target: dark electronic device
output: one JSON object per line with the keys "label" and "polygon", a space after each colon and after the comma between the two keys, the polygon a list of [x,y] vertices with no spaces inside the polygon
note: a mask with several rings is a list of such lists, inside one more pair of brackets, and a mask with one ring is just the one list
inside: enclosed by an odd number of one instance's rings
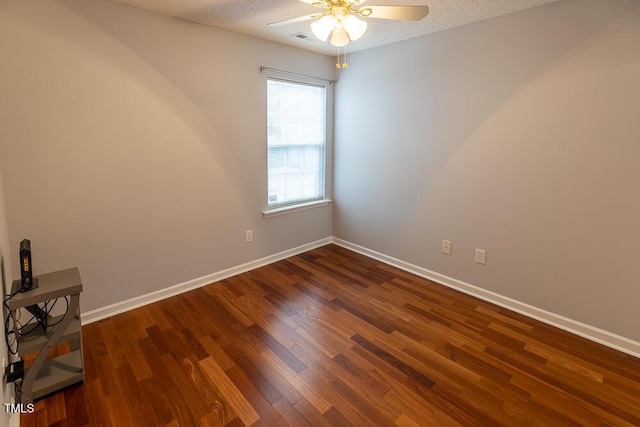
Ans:
{"label": "dark electronic device", "polygon": [[24,239],[20,244],[20,263],[21,279],[22,283],[21,290],[30,290],[33,285],[33,277],[31,265],[31,247],[29,239]]}
{"label": "dark electronic device", "polygon": [[5,369],[6,382],[9,383],[14,382],[23,378],[24,376],[24,361],[21,359],[16,362],[8,364]]}
{"label": "dark electronic device", "polygon": [[38,287],[38,280],[33,278],[32,268],[31,247],[31,243],[28,239],[24,239],[20,244],[20,264],[21,282],[20,291],[25,292]]}
{"label": "dark electronic device", "polygon": [[[33,278],[30,240],[24,239],[20,244],[20,260],[21,282],[20,292],[25,292],[38,287],[38,280]],[[35,318],[44,331],[45,333],[47,331],[48,321],[50,316],[36,304],[25,307]]]}

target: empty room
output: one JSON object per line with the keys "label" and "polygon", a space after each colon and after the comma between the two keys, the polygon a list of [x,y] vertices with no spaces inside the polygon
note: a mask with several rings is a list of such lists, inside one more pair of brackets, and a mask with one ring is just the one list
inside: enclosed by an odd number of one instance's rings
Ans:
{"label": "empty room", "polygon": [[640,0],[549,0],[0,0],[0,254],[5,338],[0,346],[4,383],[0,426],[640,426],[640,116]]}

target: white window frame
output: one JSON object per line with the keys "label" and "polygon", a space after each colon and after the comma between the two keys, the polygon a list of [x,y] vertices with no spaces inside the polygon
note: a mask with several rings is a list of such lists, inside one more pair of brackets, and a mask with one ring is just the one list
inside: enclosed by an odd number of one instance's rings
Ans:
{"label": "white window frame", "polygon": [[[323,126],[322,147],[320,151],[321,160],[320,158],[322,172],[319,178],[320,182],[321,190],[319,195],[312,197],[269,204],[269,152],[268,135],[266,140],[267,162],[267,177],[266,199],[267,207],[263,212],[264,218],[326,205],[332,201],[326,198],[327,149],[328,121],[328,89],[326,84],[298,80],[286,79],[272,76],[268,76],[267,81],[267,86],[269,81],[278,81],[286,83],[308,86],[318,87],[323,89],[323,105],[322,109],[323,115]],[[267,106],[267,118],[268,116],[268,104]]]}

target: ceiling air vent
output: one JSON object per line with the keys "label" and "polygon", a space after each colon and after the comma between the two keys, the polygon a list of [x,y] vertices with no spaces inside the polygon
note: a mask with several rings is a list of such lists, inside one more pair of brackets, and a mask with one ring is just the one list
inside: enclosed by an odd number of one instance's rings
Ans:
{"label": "ceiling air vent", "polygon": [[292,34],[291,37],[307,41],[313,41],[317,40],[312,36],[301,32],[297,32],[299,33]]}

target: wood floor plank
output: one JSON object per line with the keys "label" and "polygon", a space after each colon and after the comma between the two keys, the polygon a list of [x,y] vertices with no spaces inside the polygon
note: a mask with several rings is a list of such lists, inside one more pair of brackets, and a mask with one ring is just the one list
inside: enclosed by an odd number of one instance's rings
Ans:
{"label": "wood floor plank", "polygon": [[[280,395],[284,397],[290,404],[294,405],[304,398],[301,391],[290,381],[291,377],[287,377],[286,373],[283,374],[284,368],[275,367],[265,362],[264,354],[254,353],[250,353],[245,347],[243,353],[251,367],[246,367],[244,363],[237,362],[246,372],[251,373],[255,370],[261,375],[252,374],[251,377],[257,384],[262,385],[261,376],[264,376],[269,385],[272,385]],[[270,394],[260,388],[264,395],[269,400]]]}
{"label": "wood floor plank", "polygon": [[210,357],[199,362],[205,372],[212,380],[234,409],[239,418],[248,426],[259,420],[260,416],[242,393],[238,389],[216,362]]}
{"label": "wood floor plank", "polygon": [[237,365],[225,372],[228,377],[255,411],[257,415],[258,412],[261,420],[267,425],[285,425],[286,423],[281,414],[276,410],[272,404],[273,402],[269,402],[261,392],[256,388],[252,382],[238,366]]}
{"label": "wood floor plank", "polygon": [[316,409],[317,408],[305,399],[307,398],[303,398],[295,404],[294,407],[311,425],[315,427],[320,426],[325,427],[331,425],[322,414]]}
{"label": "wood floor plank", "polygon": [[[174,418],[166,424],[155,424],[158,425],[198,426],[200,424],[200,420],[196,417],[194,412],[190,408],[182,396],[180,390],[175,388],[165,392],[168,408],[171,412]],[[134,412],[134,425],[139,426],[152,425],[153,421],[149,419],[140,418],[140,414]],[[215,407],[205,416],[209,418],[217,416]],[[214,425],[218,423],[212,422]]]}
{"label": "wood floor plank", "polygon": [[390,390],[388,386],[379,380],[379,378],[357,365],[348,361],[344,355],[340,354],[332,358],[328,358],[325,354],[314,347],[303,342],[293,347],[292,350],[305,364],[316,372],[325,374],[329,378],[334,378],[338,381],[343,382],[366,399],[374,406],[378,406],[378,409],[387,411],[390,413],[396,412],[394,408],[388,406],[385,402],[380,399]]}
{"label": "wood floor plank", "polygon": [[435,411],[435,407],[429,408],[423,404],[420,404],[415,400],[406,396],[402,397],[394,390],[390,390],[384,397],[385,400],[400,410],[400,416],[396,419],[395,423],[398,424],[399,420],[405,423],[414,423],[425,426],[435,426],[436,424],[433,419],[433,415]]}
{"label": "wood floor plank", "polygon": [[313,427],[313,425],[292,405],[285,399],[281,399],[273,404],[274,407],[280,414],[289,426],[302,427]]}
{"label": "wood floor plank", "polygon": [[403,413],[396,419],[395,423],[397,426],[404,427],[421,427],[421,424],[413,420]]}
{"label": "wood floor plank", "polygon": [[66,419],[65,399],[63,394],[57,394],[52,396],[47,405],[42,405],[42,409],[46,412],[46,419],[49,424],[54,424],[62,421]]}
{"label": "wood floor plank", "polygon": [[302,377],[294,371],[285,363],[270,351],[266,351],[259,354],[263,362],[274,368],[310,403],[312,404],[319,413],[324,414],[332,406],[323,395],[324,393],[318,391]]}
{"label": "wood floor plank", "polygon": [[271,335],[259,326],[254,324],[249,329],[260,341],[264,343],[282,360],[293,370],[298,373],[306,369],[306,365],[301,361]]}
{"label": "wood floor plank", "polygon": [[35,402],[35,413],[20,416],[23,426],[339,426],[388,425],[411,426],[640,426],[640,360],[361,255],[334,245],[328,245],[83,327],[86,382]]}
{"label": "wood floor plank", "polygon": [[[532,414],[535,413],[532,405],[536,405],[541,408],[545,408],[543,412],[550,413],[554,412],[554,408],[561,407],[563,416],[572,423],[579,425],[599,425],[602,421],[609,422],[613,421],[608,414],[596,407],[586,402],[574,398],[560,390],[550,390],[548,386],[528,376],[516,376],[510,381],[514,386],[520,388],[529,392],[530,396],[528,400],[531,406],[528,406]],[[595,418],[593,414],[599,415]],[[515,405],[508,405],[514,408]]]}
{"label": "wood floor plank", "polygon": [[199,339],[201,344],[209,355],[213,357],[217,364],[225,371],[235,365],[235,363],[218,343],[210,336],[204,336]]}
{"label": "wood floor plank", "polygon": [[[215,385],[199,363],[202,360],[195,358],[188,358],[180,362],[189,378],[192,382],[194,391],[202,397],[206,407],[210,409],[207,413],[200,417],[201,420],[206,420],[210,422],[214,419],[216,423],[225,424],[232,421],[237,415],[228,401],[225,394],[221,393],[219,388]],[[216,417],[210,417],[213,413]],[[193,411],[195,415],[198,412]]]}
{"label": "wood floor plank", "polygon": [[135,425],[127,400],[123,394],[115,393],[105,398],[109,416],[110,424],[114,426],[118,426]]}
{"label": "wood floor plank", "polygon": [[[274,376],[272,371],[267,369],[263,366],[260,366],[254,350],[248,346],[237,347],[230,342],[225,345],[224,350],[235,363],[223,371],[228,372],[238,366],[246,375],[252,379],[253,385],[257,388],[267,401],[273,403],[281,399],[283,395],[280,391],[278,386],[284,383],[277,380],[273,381]],[[292,389],[294,404],[301,396],[285,382],[290,387],[285,387],[285,394]]]}

